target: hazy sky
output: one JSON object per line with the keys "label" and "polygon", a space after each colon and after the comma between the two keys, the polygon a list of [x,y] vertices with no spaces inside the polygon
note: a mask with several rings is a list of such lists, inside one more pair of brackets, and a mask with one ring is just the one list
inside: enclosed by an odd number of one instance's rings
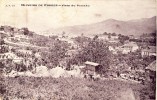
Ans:
{"label": "hazy sky", "polygon": [[[26,3],[26,0],[14,0],[14,3],[13,0],[0,0],[0,24],[3,25],[11,25],[17,27],[26,27],[24,26],[31,28],[29,29],[37,32],[38,31],[42,31],[51,28],[55,28],[59,27],[76,25],[87,24],[98,22],[108,19],[113,18],[111,19],[123,20],[127,20],[145,18],[156,16],[156,0],[96,0],[57,0],[28,0]],[[76,5],[78,4],[82,5],[86,4],[91,6],[89,7],[44,7],[46,6],[38,7],[22,7],[21,4],[72,4]],[[6,7],[4,6],[8,4],[13,4],[16,6],[14,7]]]}

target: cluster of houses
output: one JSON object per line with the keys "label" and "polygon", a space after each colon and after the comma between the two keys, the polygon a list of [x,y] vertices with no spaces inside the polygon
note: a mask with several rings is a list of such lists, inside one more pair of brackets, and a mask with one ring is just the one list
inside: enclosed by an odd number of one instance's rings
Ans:
{"label": "cluster of houses", "polygon": [[[138,45],[137,42],[130,41],[126,41],[123,45],[111,45],[110,44],[109,49],[113,54],[117,54],[120,52],[123,54],[127,54],[131,52],[133,52],[140,51],[141,57],[154,56],[156,56],[156,47],[154,46],[148,46],[144,47],[144,48]],[[11,51],[11,49],[15,46],[8,46],[9,52],[1,54],[0,55],[0,60],[3,59],[14,59],[12,60],[16,63],[26,60],[25,58],[31,58],[31,57],[33,54],[32,50],[27,50],[26,48],[22,47],[24,49],[19,48],[15,50],[17,51]],[[29,39],[28,37],[23,34],[24,30],[25,29],[20,29],[14,28],[7,26],[3,26],[1,27],[0,28],[0,33],[2,34],[9,35],[7,38],[7,40],[13,43],[13,41],[20,41],[20,43],[23,39],[25,41]],[[95,62],[89,61],[87,61],[83,64],[85,64],[85,67],[81,68],[83,73],[84,73],[85,77],[89,77],[92,78],[96,76],[99,76],[103,67],[101,64]],[[155,77],[156,71],[156,61],[153,61],[152,63],[145,68],[146,77],[145,79],[149,81],[155,82],[156,81]],[[69,41],[67,42],[72,45],[70,50],[68,50],[67,55],[69,55],[71,57],[77,54],[76,49],[78,50],[79,48],[79,46],[75,44],[73,40],[68,38],[63,35],[63,36],[58,39],[65,41]],[[117,35],[112,35],[110,36],[106,35],[102,35],[104,36],[100,36],[99,39],[106,41],[112,44],[116,44],[119,43],[119,40]],[[136,77],[132,75],[126,76],[128,75],[124,75],[121,73],[116,73],[117,75],[110,74],[112,75],[112,76],[124,78],[129,77],[130,79],[137,80],[144,80],[140,77]],[[34,55],[35,58],[39,58],[41,57],[38,51]],[[18,33],[14,36],[12,36],[12,33],[14,33],[16,32]],[[25,61],[26,65],[29,65],[27,61]],[[2,44],[0,49],[2,49],[4,45],[3,46]],[[130,38],[135,38],[132,36],[130,36]],[[72,49],[73,47],[75,49]]]}
{"label": "cluster of houses", "polygon": [[149,56],[156,56],[156,46],[149,46],[141,50],[141,53],[142,57]]}
{"label": "cluster of houses", "polygon": [[[156,56],[156,47],[154,46],[144,46],[138,45],[140,44],[134,41],[130,41],[128,40],[123,43],[125,44],[117,45],[109,45],[109,50],[114,54],[118,54],[119,52],[126,55],[132,52],[136,52],[136,51],[140,52],[142,58],[143,57]],[[155,77],[150,75],[155,72],[157,71],[150,69],[149,68],[150,64],[149,66],[147,66],[145,70],[135,70],[135,72],[131,74],[132,73],[117,73],[110,71],[109,75],[113,77],[120,77],[125,79],[129,79],[137,81],[142,81],[146,79],[149,79],[149,77],[153,78]],[[82,68],[82,72],[84,73],[85,77],[90,77],[90,78],[95,76],[100,75],[101,71],[103,67],[103,66],[98,63],[90,61],[85,61],[87,62],[84,62],[85,67]],[[111,44],[118,44],[119,42],[119,40],[118,35],[103,35],[98,37],[99,39],[105,41],[103,42],[107,42]],[[76,55],[77,53],[75,49],[77,48],[75,48],[73,49],[68,50],[67,55],[71,56],[69,57]],[[71,42],[70,42],[71,44],[77,47],[78,50],[79,46],[72,42]],[[128,37],[131,39],[138,39],[131,35]],[[147,73],[148,72],[150,72],[150,74],[147,74],[145,78],[144,77],[143,73]],[[67,41],[68,41],[66,37],[62,37],[61,39]],[[154,69],[156,67],[155,64],[153,65]],[[141,75],[137,74],[138,73],[142,73]],[[129,72],[129,69],[128,70]]]}
{"label": "cluster of houses", "polygon": [[[155,83],[156,81],[156,61],[154,61],[151,63],[146,67],[144,72],[141,73],[145,73],[144,74],[140,76],[138,75],[129,74],[119,73],[114,73],[110,72],[109,76],[106,77],[109,77],[116,78],[120,77],[120,78],[128,80],[129,78],[129,80],[133,80],[135,81],[144,83],[145,82],[150,82]],[[85,67],[82,68],[82,71],[85,76],[85,78],[92,78],[90,79],[94,78],[92,79],[96,78],[100,78],[101,74],[102,76],[101,71],[103,67],[101,64],[89,61],[87,61],[83,64],[85,64]]]}
{"label": "cluster of houses", "polygon": [[109,46],[109,50],[113,52],[113,54],[118,54],[116,53],[121,52],[123,54],[128,54],[128,53],[137,51],[140,47],[136,44],[138,43],[132,42],[126,42],[128,43],[124,43],[124,45],[116,47],[114,46]]}
{"label": "cluster of houses", "polygon": [[135,42],[126,42],[128,43],[124,43],[124,45],[116,47],[114,46],[109,46],[109,50],[114,54],[118,54],[116,53],[121,52],[123,54],[127,54],[131,52],[136,52],[137,50],[140,51],[141,56],[143,57],[152,56],[156,56],[156,46],[148,46],[144,48],[143,48],[140,46]]}
{"label": "cluster of houses", "polygon": [[[123,54],[128,54],[132,52],[136,52],[136,51],[140,52],[142,58],[146,57],[155,56],[156,58],[156,46],[154,46],[142,45],[142,46],[140,45],[136,42],[131,41],[127,40],[129,41],[125,41],[123,45],[109,45],[109,50],[114,54],[118,54],[120,52]],[[118,73],[112,72],[114,73],[110,72],[109,76],[110,75],[113,77],[120,77],[125,79],[129,79],[142,82],[146,80],[146,81],[155,82],[156,80],[156,61],[153,61],[152,63],[147,66],[144,70],[133,70],[135,71],[128,74],[129,73],[124,74],[126,73]],[[86,63],[85,61],[85,66],[84,71],[85,75],[90,77],[98,75],[103,67],[103,66],[95,62],[93,62],[87,61]],[[119,42],[118,37],[119,36],[114,36],[108,37],[107,35],[105,36],[100,37],[98,38],[109,42],[110,43],[115,43],[115,44]],[[132,38],[130,39],[135,39],[134,36],[129,36]],[[110,42],[110,41],[114,41],[115,42]],[[140,73],[142,74],[139,74]]]}
{"label": "cluster of houses", "polygon": [[[107,34],[103,35],[105,34],[101,34],[100,36],[99,34],[99,39],[105,41],[106,41],[111,44],[116,44],[114,45],[109,45],[109,50],[112,51],[113,54],[118,54],[116,53],[121,52],[123,54],[127,54],[131,52],[136,52],[138,49],[141,53],[142,58],[143,57],[148,56],[156,56],[156,46],[150,46],[147,44],[142,44],[142,47],[141,44],[140,46],[138,42],[134,41],[129,41],[134,39],[137,40],[141,40],[142,43],[143,38],[140,37],[140,38],[133,36],[135,35],[131,35],[127,36],[129,37],[129,40],[126,40],[123,45],[118,45],[119,41],[120,43],[119,36],[117,34],[113,35]],[[156,38],[153,36],[149,35],[147,37],[150,41],[152,38]]]}

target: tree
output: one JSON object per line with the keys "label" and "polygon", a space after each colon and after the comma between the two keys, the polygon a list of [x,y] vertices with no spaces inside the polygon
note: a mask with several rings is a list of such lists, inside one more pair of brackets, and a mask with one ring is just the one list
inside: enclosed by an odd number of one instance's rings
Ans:
{"label": "tree", "polygon": [[9,47],[5,45],[1,45],[0,48],[0,53],[5,53],[9,51]]}
{"label": "tree", "polygon": [[29,32],[28,28],[24,28],[26,27],[22,28],[22,29],[24,32],[23,33],[24,35],[28,35],[29,33]]}
{"label": "tree", "polygon": [[108,38],[111,39],[111,33],[109,33]]}
{"label": "tree", "polygon": [[104,32],[103,35],[108,35],[108,33],[106,32]]}
{"label": "tree", "polygon": [[98,35],[95,35],[93,39],[94,40],[98,39]]}
{"label": "tree", "polygon": [[74,41],[79,47],[83,48],[82,47],[87,44],[90,40],[90,38],[86,37],[81,35],[81,36],[76,37],[75,36]]}
{"label": "tree", "polygon": [[116,36],[116,33],[112,33],[112,36]]}
{"label": "tree", "polygon": [[0,45],[4,45],[5,43],[6,42],[2,39],[0,39]]}
{"label": "tree", "polygon": [[84,47],[82,49],[79,53],[79,54],[75,56],[75,57],[71,60],[77,64],[80,64],[85,62],[86,61],[90,61],[98,63],[102,65],[103,65],[103,67],[102,72],[106,72],[108,69],[110,65],[111,57],[111,52],[109,50],[107,45],[103,42],[97,39],[96,40],[94,39],[92,40]]}
{"label": "tree", "polygon": [[42,57],[45,58],[46,63],[47,63],[49,68],[53,68],[51,67],[59,65],[62,60],[66,57],[66,53],[69,48],[69,44],[67,42],[58,40],[55,40],[53,44],[54,45],[50,45],[52,46],[50,47],[48,52],[42,52]]}
{"label": "tree", "polygon": [[124,44],[125,41],[130,39],[128,38],[130,37],[126,36],[120,34],[119,33],[118,38],[120,41],[120,43]]}
{"label": "tree", "polygon": [[65,34],[66,34],[63,30],[62,34],[62,38],[65,38]]}

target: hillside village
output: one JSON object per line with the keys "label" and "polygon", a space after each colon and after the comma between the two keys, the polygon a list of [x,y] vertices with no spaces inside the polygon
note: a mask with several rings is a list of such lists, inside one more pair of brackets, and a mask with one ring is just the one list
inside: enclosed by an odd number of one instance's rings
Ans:
{"label": "hillside village", "polygon": [[1,38],[0,39],[1,43],[0,52],[0,59],[1,73],[6,77],[18,77],[22,76],[33,77],[51,77],[55,78],[70,77],[77,77],[83,79],[94,81],[99,80],[111,79],[127,81],[142,84],[155,83],[156,81],[156,33],[144,33],[138,37],[131,35],[126,36],[121,34],[103,32],[99,34],[95,35],[91,37],[84,36],[84,32],[80,35],[73,37],[69,37],[65,31],[59,36],[55,35],[45,36],[36,34],[36,33],[31,31],[27,28],[22,28],[20,29],[15,27],[7,26],[1,26],[0,29]]}

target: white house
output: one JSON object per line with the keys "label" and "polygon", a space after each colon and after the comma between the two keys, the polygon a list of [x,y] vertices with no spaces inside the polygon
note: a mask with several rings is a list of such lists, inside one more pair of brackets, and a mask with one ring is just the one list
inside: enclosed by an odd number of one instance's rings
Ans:
{"label": "white house", "polygon": [[117,51],[116,47],[112,46],[110,46],[108,47],[109,51],[110,51],[114,54],[117,54]]}
{"label": "white house", "polygon": [[156,56],[156,46],[149,46],[149,47],[141,50],[141,55],[142,57],[151,56]]}
{"label": "white house", "polygon": [[124,54],[128,54],[130,52],[134,52],[139,49],[139,45],[138,47],[137,43],[133,42],[129,42],[119,47],[119,51],[120,51]]}

